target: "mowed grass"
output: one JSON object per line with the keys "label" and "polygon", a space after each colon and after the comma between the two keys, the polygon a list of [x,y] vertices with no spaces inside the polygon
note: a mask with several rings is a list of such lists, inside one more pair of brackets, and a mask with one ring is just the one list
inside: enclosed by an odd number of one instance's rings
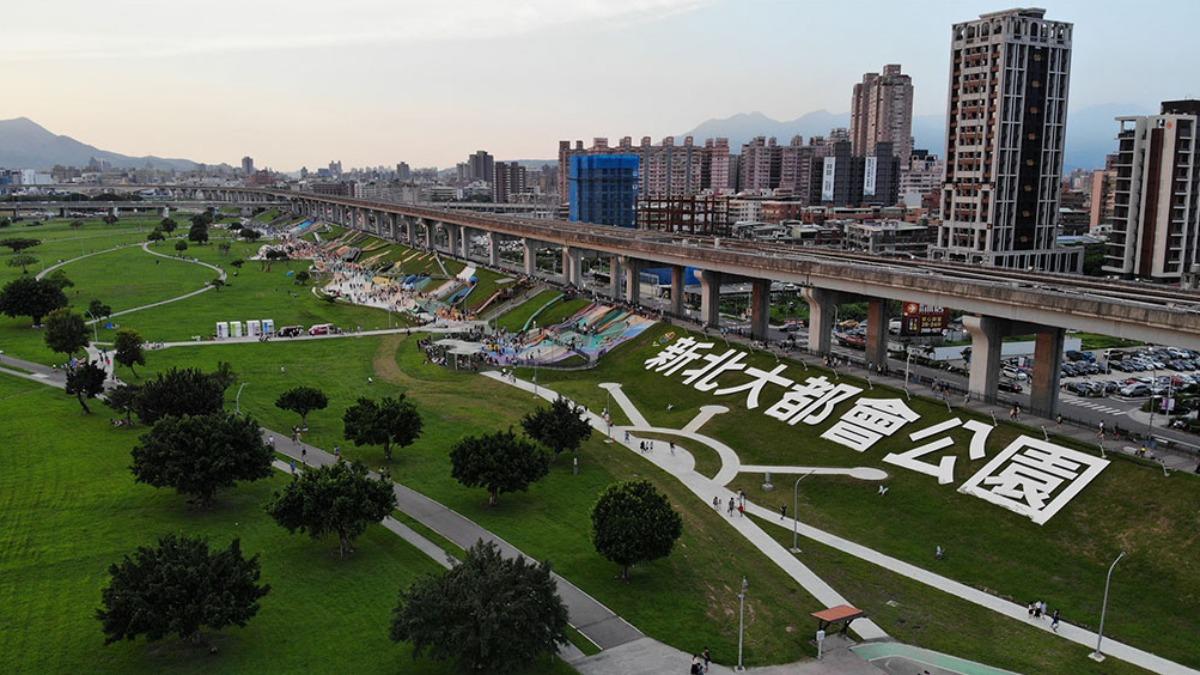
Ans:
{"label": "mowed grass", "polygon": [[535,317],[538,326],[544,327],[553,326],[565,321],[590,304],[591,300],[581,297],[568,300],[560,300]]}
{"label": "mowed grass", "polygon": [[[890,452],[902,452],[918,445],[907,434],[956,416],[965,421],[973,417],[956,410],[949,414],[944,403],[914,398],[909,405],[923,417],[861,454],[818,437],[851,406],[843,403],[823,424],[790,426],[763,414],[783,390],[769,385],[758,410],[746,411],[744,394],[721,398],[683,385],[681,376],[669,377],[644,370],[644,360],[659,352],[658,337],[685,334],[678,327],[658,326],[610,354],[593,371],[569,372],[541,369],[539,382],[595,408],[603,407],[607,394],[595,384],[617,381],[653,425],[681,428],[705,405],[725,404],[731,412],[713,418],[702,431],[736,448],[743,463],[813,466],[871,466],[889,472],[887,497],[878,498],[875,483],[837,477],[813,477],[800,486],[800,511],[803,521],[916,565],[932,566],[934,549],[940,545],[948,551],[947,559],[937,564],[938,573],[1023,603],[1040,599],[1063,611],[1064,620],[1096,629],[1107,567],[1122,549],[1128,553],[1115,574],[1105,628],[1106,635],[1193,667],[1200,666],[1200,653],[1193,638],[1200,633],[1200,484],[1194,475],[1176,473],[1167,479],[1156,466],[1117,458],[1076,498],[1044,526],[955,489],[984,464],[967,457],[970,433],[960,429],[950,433],[956,444],[928,461],[949,453],[957,457],[953,484],[940,486],[934,478],[881,461]],[[1022,433],[1041,438],[1041,430],[1003,422],[990,434],[988,456],[994,456]],[[750,498],[775,508],[782,497],[761,492],[762,476],[743,474],[731,487],[745,489]],[[842,378],[863,388],[863,397],[904,398],[903,392]],[[806,374],[803,366],[791,361],[785,375],[801,381],[807,376],[835,376],[811,363]],[[776,365],[774,357],[758,354],[747,361],[768,370]],[[722,387],[746,380],[743,374],[722,375]],[[719,337],[711,339],[717,351],[725,349]],[[839,589],[853,597],[853,588]]]}
{"label": "mowed grass", "polygon": [[[390,611],[402,586],[441,568],[383,527],[374,525],[357,541],[357,551],[345,561],[338,558],[336,542],[289,534],[266,515],[262,504],[289,479],[282,475],[221,492],[213,509],[194,510],[176,493],[135,483],[128,469],[130,449],[143,430],[111,429],[104,413],[82,417],[77,404],[57,389],[0,375],[0,419],[21,421],[0,426],[0,608],[0,672],[135,672],[375,672],[456,673],[449,665],[412,660],[410,646],[393,644],[387,636]],[[219,650],[213,655],[170,638],[153,644],[140,640],[104,646],[100,624],[94,617],[110,563],[169,532],[206,537],[212,546],[223,547],[237,536],[246,555],[260,555],[262,581],[272,586],[258,613],[245,628],[232,627],[208,636]],[[539,672],[570,672],[563,663],[546,663]]]}
{"label": "mowed grass", "polygon": [[[332,342],[285,342],[168,349],[150,354],[148,369],[197,364],[209,370],[219,361],[229,361],[244,384],[239,405],[269,427],[284,431],[299,421],[295,415],[278,410],[272,403],[282,390],[301,384],[321,387],[331,399],[329,409],[310,414],[307,440],[327,449],[339,444],[345,456],[362,459],[376,469],[384,464],[380,448],[371,446],[357,448],[342,439],[341,413],[359,396],[378,397],[403,391],[419,406],[425,425],[422,438],[410,448],[399,449],[390,468],[395,479],[443,503],[509,541],[533,557],[550,560],[556,570],[649,635],[686,651],[697,651],[708,645],[720,663],[735,660],[737,637],[737,589],[744,574],[756,588],[774,588],[773,593],[751,598],[747,607],[746,658],[750,664],[786,663],[814,653],[808,645],[807,615],[819,605],[789,577],[736,534],[710,506],[640,456],[595,435],[580,452],[580,475],[572,475],[570,457],[558,457],[549,476],[525,493],[501,495],[499,506],[489,508],[484,490],[464,488],[450,477],[449,450],[455,441],[467,435],[518,427],[520,418],[543,402],[519,390],[476,375],[460,374],[427,364],[414,336],[343,338]],[[685,533],[670,557],[635,567],[630,583],[618,580],[618,568],[595,552],[590,539],[590,510],[599,493],[613,481],[646,477],[664,491],[684,517]]]}
{"label": "mowed grass", "polygon": [[547,289],[541,291],[531,298],[510,310],[497,319],[496,323],[498,327],[510,332],[518,332],[522,330],[532,315],[553,299],[561,294],[558,290]]}

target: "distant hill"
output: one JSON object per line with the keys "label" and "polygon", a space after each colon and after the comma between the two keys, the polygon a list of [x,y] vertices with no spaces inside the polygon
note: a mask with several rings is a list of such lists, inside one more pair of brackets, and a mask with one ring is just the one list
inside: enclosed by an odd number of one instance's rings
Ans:
{"label": "distant hill", "polygon": [[56,165],[85,167],[93,157],[101,161],[108,161],[116,168],[141,168],[148,166],[160,169],[191,170],[198,166],[195,162],[184,159],[170,159],[153,156],[133,157],[99,149],[64,135],[56,135],[29,119],[22,117],[8,120],[0,120],[0,167],[15,169],[31,169],[48,170]]}
{"label": "distant hill", "polygon": [[[729,139],[732,153],[740,152],[741,145],[758,136],[774,137],[781,143],[787,144],[793,136],[800,134],[806,140],[813,136],[826,136],[832,128],[848,127],[850,122],[849,113],[834,114],[820,109],[787,121],[775,120],[759,112],[741,113],[725,118],[708,120],[676,138],[692,135],[698,143],[708,138],[724,137]],[[1104,104],[1071,110],[1068,118],[1064,170],[1070,171],[1076,168],[1098,168],[1103,166],[1105,155],[1114,151],[1117,126],[1113,118],[1119,115],[1153,114],[1154,110],[1138,104]],[[914,147],[927,149],[938,155],[944,155],[946,121],[944,115],[920,115],[913,118]]]}

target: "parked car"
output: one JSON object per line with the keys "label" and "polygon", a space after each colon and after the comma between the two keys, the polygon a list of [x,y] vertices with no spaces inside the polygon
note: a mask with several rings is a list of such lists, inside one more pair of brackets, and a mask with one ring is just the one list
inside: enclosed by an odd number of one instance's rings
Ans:
{"label": "parked car", "polygon": [[1150,395],[1151,391],[1150,386],[1146,384],[1140,383],[1132,385],[1128,385],[1120,390],[1120,395],[1127,397],[1138,397]]}
{"label": "parked car", "polygon": [[279,329],[277,333],[279,337],[297,337],[305,332],[303,326],[286,326]]}
{"label": "parked car", "polygon": [[1024,390],[1021,384],[1011,379],[1001,378],[998,384],[998,390],[1013,393],[1020,393]]}
{"label": "parked car", "polygon": [[316,336],[321,335],[330,335],[334,330],[334,324],[316,324],[309,328],[308,333],[310,335]]}

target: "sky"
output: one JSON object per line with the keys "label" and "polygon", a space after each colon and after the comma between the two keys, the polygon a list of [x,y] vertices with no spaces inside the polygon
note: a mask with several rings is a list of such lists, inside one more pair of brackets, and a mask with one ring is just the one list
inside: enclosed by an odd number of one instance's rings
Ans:
{"label": "sky", "polygon": [[[901,63],[914,80],[916,114],[942,114],[945,108],[950,24],[1016,5],[972,0],[504,0],[168,0],[58,0],[50,12],[44,3],[8,3],[0,28],[0,120],[20,116],[100,148],[132,155],[152,154],[235,165],[248,153],[259,165],[287,171],[340,159],[345,167],[382,165],[451,166],[482,147],[502,159],[555,157],[559,139],[682,134],[709,118],[754,111],[785,120],[819,109],[845,113],[853,84],[885,63]],[[1159,100],[1200,96],[1195,28],[1200,22],[1198,0],[1142,0],[1134,5],[1107,0],[1066,0],[1042,3],[1048,18],[1075,23],[1071,108],[1119,102],[1153,109]]]}

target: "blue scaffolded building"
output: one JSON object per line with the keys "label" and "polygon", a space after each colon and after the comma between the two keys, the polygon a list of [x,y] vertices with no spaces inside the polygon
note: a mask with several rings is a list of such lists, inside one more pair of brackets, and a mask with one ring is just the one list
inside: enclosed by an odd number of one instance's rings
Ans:
{"label": "blue scaffolded building", "polygon": [[635,155],[614,154],[610,155],[578,155],[571,157],[568,175],[570,219],[572,221],[632,228],[636,227],[636,210],[639,181],[639,158]]}

